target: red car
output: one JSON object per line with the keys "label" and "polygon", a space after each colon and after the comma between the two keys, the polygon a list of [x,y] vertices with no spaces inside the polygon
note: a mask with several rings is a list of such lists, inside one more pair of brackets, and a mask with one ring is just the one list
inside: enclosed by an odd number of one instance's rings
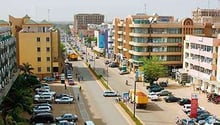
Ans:
{"label": "red car", "polygon": [[74,80],[72,79],[68,79],[68,84],[70,85],[74,85]]}

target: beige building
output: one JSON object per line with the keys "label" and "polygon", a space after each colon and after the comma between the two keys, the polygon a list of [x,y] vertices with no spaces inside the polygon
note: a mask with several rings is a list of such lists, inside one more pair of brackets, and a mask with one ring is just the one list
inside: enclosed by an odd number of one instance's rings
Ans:
{"label": "beige building", "polygon": [[12,32],[17,39],[17,61],[18,65],[22,65],[22,63],[24,63],[28,62],[34,68],[33,73],[37,75],[38,77],[42,78],[46,76],[50,76],[53,74],[57,74],[62,72],[64,68],[63,69],[64,63],[62,57],[62,55],[60,45],[60,35],[59,30],[55,29],[52,24],[44,20],[44,21],[40,22],[36,22],[30,19],[30,17],[26,15],[25,17],[21,18],[16,18],[12,16],[9,16],[9,22],[11,26]]}
{"label": "beige building", "polygon": [[84,13],[86,14],[78,14],[74,15],[74,32],[79,34],[79,35],[81,34],[85,36],[90,35],[92,34],[90,33],[94,31],[95,30],[90,31],[86,31],[88,30],[88,25],[91,24],[95,24],[99,25],[103,23],[104,23],[104,15],[100,14],[90,14]]}
{"label": "beige building", "polygon": [[139,60],[140,58],[145,57],[158,56],[165,66],[167,66],[170,72],[173,69],[182,67],[183,59],[183,43],[186,34],[192,34],[200,36],[211,36],[213,31],[212,30],[212,25],[208,23],[195,23],[192,19],[188,18],[180,20],[174,20],[174,17],[170,16],[160,16],[156,14],[150,16],[145,14],[140,14],[136,15],[131,15],[126,18],[122,20],[116,17],[113,22],[113,34],[115,59],[121,63],[125,64],[126,63],[129,70],[133,71],[137,68],[143,64]]}
{"label": "beige building", "polygon": [[192,11],[192,18],[194,22],[201,22],[199,23],[206,22],[213,23],[220,22],[220,9],[204,9],[196,8],[196,9]]}

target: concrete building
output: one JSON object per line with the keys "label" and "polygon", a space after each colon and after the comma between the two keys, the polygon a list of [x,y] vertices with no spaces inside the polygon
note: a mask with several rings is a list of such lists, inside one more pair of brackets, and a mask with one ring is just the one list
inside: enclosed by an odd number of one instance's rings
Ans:
{"label": "concrete building", "polygon": [[99,25],[103,23],[104,23],[104,15],[100,14],[90,14],[84,13],[86,14],[78,14],[74,15],[74,32],[79,35],[82,35],[86,36],[90,34],[88,32],[87,34],[87,29],[89,24],[95,24]]}
{"label": "concrete building", "polygon": [[64,68],[64,59],[62,59],[62,55],[60,45],[60,35],[59,30],[55,29],[52,24],[44,20],[44,21],[40,22],[36,22],[30,19],[30,18],[27,14],[25,17],[21,18],[16,18],[12,16],[9,16],[9,21],[11,25],[12,30],[12,34],[17,37],[17,61],[18,65],[22,65],[22,64],[27,62],[28,63],[34,68],[33,73],[37,75],[40,79],[46,76],[51,76],[55,74],[58,74],[62,72]]}
{"label": "concrete building", "polygon": [[4,88],[9,82],[9,79],[11,79],[16,71],[17,71],[16,58],[16,40],[14,36],[12,36],[10,27],[8,22],[1,20],[0,21],[0,89]]}
{"label": "concrete building", "polygon": [[144,14],[139,14],[135,15],[129,15],[126,19],[122,20],[116,17],[113,22],[113,33],[115,60],[122,62],[127,62],[128,69],[132,71],[142,65],[142,62],[139,61],[140,58],[145,57],[158,56],[164,65],[167,66],[170,72],[174,69],[182,67],[183,59],[183,44],[186,34],[192,34],[200,36],[211,36],[213,31],[212,30],[212,25],[208,23],[195,23],[192,19],[188,18],[180,20],[174,20],[174,17],[170,16],[160,16],[156,14],[151,16]]}
{"label": "concrete building", "polygon": [[184,54],[183,69],[190,75],[191,79],[191,84],[193,84],[194,88],[194,89],[199,88],[204,91],[206,91],[210,93],[213,92],[219,94],[220,94],[220,50],[220,39],[207,37],[203,37],[188,35],[186,35],[184,42]]}
{"label": "concrete building", "polygon": [[220,9],[204,9],[196,8],[196,9],[192,11],[192,18],[194,22],[202,23],[205,22],[213,23],[220,22]]}

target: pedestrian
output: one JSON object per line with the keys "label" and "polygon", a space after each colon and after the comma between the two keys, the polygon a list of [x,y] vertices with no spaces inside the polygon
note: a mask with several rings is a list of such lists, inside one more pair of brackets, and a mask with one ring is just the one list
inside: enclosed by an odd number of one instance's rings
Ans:
{"label": "pedestrian", "polygon": [[64,83],[65,89],[66,91],[67,88],[66,83]]}
{"label": "pedestrian", "polygon": [[79,101],[79,93],[77,96],[77,100]]}
{"label": "pedestrian", "polygon": [[81,76],[81,80],[83,81],[83,76]]}
{"label": "pedestrian", "polygon": [[79,88],[80,92],[82,88],[81,89],[81,85]]}
{"label": "pedestrian", "polygon": [[80,82],[80,75],[78,78],[78,82]]}
{"label": "pedestrian", "polygon": [[180,124],[180,120],[178,116],[176,118],[176,124],[179,125]]}
{"label": "pedestrian", "polygon": [[75,74],[77,79],[78,74],[76,73]]}

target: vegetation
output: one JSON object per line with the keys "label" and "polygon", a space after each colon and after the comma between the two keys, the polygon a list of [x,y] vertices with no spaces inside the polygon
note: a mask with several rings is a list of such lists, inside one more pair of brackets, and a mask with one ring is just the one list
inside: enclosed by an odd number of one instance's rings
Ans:
{"label": "vegetation", "polygon": [[26,113],[31,114],[32,112],[32,106],[33,102],[32,93],[33,91],[31,87],[36,84],[39,84],[39,82],[36,76],[32,75],[31,69],[32,71],[33,69],[30,64],[26,63],[23,63],[23,65],[19,66],[20,69],[23,73],[19,75],[13,84],[7,96],[3,97],[3,101],[0,108],[1,108],[2,112],[2,117],[4,124],[5,125],[17,124],[21,124],[23,125],[28,124],[29,120],[22,117],[21,113],[28,112]]}
{"label": "vegetation", "polygon": [[86,41],[86,45],[89,46],[91,46],[91,42],[94,41],[95,41],[95,44],[97,42],[97,38],[95,37],[88,37]]}
{"label": "vegetation", "polygon": [[119,104],[126,112],[135,123],[137,125],[143,125],[140,121],[140,120],[135,117],[133,117],[133,114],[129,109],[124,103],[120,101],[119,103],[118,101]]}
{"label": "vegetation", "polygon": [[151,58],[141,58],[140,61],[144,61],[143,62],[145,81],[150,83],[151,84],[155,81],[157,81],[159,77],[161,77],[165,75],[167,70],[167,68],[161,64],[161,62],[158,57],[154,56]]}
{"label": "vegetation", "polygon": [[64,43],[61,43],[60,47],[63,54],[64,52],[65,54],[66,50]]}

